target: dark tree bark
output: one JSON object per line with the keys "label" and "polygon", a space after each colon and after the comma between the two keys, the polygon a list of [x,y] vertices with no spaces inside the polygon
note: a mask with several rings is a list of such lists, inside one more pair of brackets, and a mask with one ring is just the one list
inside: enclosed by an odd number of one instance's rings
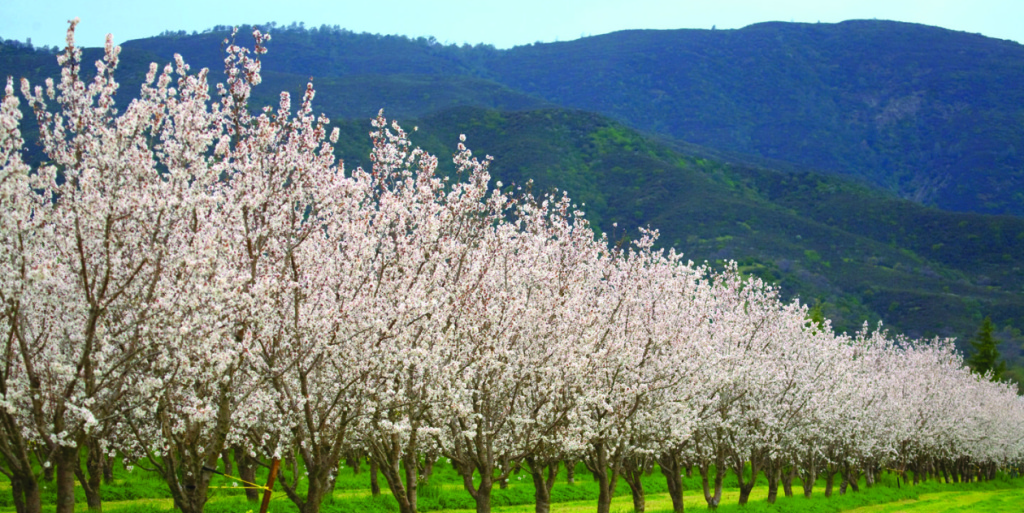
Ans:
{"label": "dark tree bark", "polygon": [[40,491],[38,483],[35,479],[21,479],[16,477],[11,479],[11,487],[16,513],[41,513],[41,504]]}
{"label": "dark tree bark", "polygon": [[812,495],[814,485],[817,478],[817,470],[816,459],[812,454],[807,463],[806,462],[806,467],[799,473],[802,480],[802,487],[805,498],[810,498]]}
{"label": "dark tree bark", "polygon": [[826,481],[825,490],[824,494],[827,498],[832,496],[834,485],[834,479],[838,471],[838,466],[832,463],[827,463],[825,469],[825,473]]}
{"label": "dark tree bark", "polygon": [[224,466],[224,472],[226,475],[233,476],[234,472],[231,455],[231,448],[226,447],[222,453],[221,458],[223,462]]}
{"label": "dark tree bark", "polygon": [[697,466],[701,477],[704,496],[709,509],[716,509],[720,503],[722,494],[722,485],[725,472],[726,473],[724,459],[719,458],[715,465],[713,491],[709,481],[710,467],[710,462],[702,462]]}
{"label": "dark tree bark", "polygon": [[56,477],[57,496],[56,513],[74,513],[74,507],[75,499],[74,495],[75,479],[75,470],[80,466],[77,448],[62,447],[57,452],[56,458],[57,462]]}
{"label": "dark tree bark", "polygon": [[43,467],[43,480],[49,483],[53,483],[55,479],[55,465],[51,464]]}
{"label": "dark tree bark", "polygon": [[551,491],[554,485],[560,461],[556,460],[545,463],[529,456],[526,460],[532,479],[535,491],[535,513],[550,513]]}
{"label": "dark tree bark", "polygon": [[777,498],[778,490],[782,475],[782,465],[778,460],[768,459],[765,466],[765,471],[768,487],[768,491],[767,502],[771,504],[775,503]]}
{"label": "dark tree bark", "polygon": [[396,445],[392,454],[396,457],[381,459],[390,464],[378,464],[378,468],[383,475],[393,495],[398,502],[400,513],[417,513],[418,467],[415,451],[411,456],[407,454],[402,458],[397,457],[397,452],[401,449]]}
{"label": "dark tree bark", "polygon": [[105,454],[102,454],[103,474],[103,485],[110,485],[114,484],[114,479],[113,468],[115,464],[115,458],[109,456]]}
{"label": "dark tree bark", "polygon": [[610,457],[607,447],[602,443],[594,443],[592,452],[584,460],[588,469],[592,472],[599,485],[599,491],[597,513],[609,513],[612,500],[620,473],[621,465]]}
{"label": "dark tree bark", "polygon": [[624,461],[622,476],[629,486],[633,501],[634,513],[645,513],[645,493],[643,488],[642,479],[648,466],[646,462],[637,458],[628,458]]}
{"label": "dark tree bark", "polygon": [[[244,447],[236,446],[233,449],[235,462],[238,469],[239,478],[248,483],[255,484],[256,475],[255,470],[256,465],[254,459],[245,451]],[[248,502],[259,502],[259,490],[254,487],[250,484],[245,484],[245,493]]]}
{"label": "dark tree bark", "polygon": [[859,482],[861,472],[859,468],[855,465],[846,464],[844,467],[844,479],[854,493],[858,493],[860,491]]}
{"label": "dark tree bark", "polygon": [[864,467],[865,482],[867,488],[872,488],[874,485],[876,477],[876,471],[872,462],[867,462]]}
{"label": "dark tree bark", "polygon": [[473,468],[466,469],[460,468],[460,474],[462,474],[464,488],[474,499],[476,506],[475,513],[490,513],[491,509],[490,500],[494,482],[493,482],[493,474],[481,473],[479,485],[474,486],[473,479]]}
{"label": "dark tree bark", "polygon": [[791,462],[782,473],[781,476],[781,482],[783,487],[784,493],[786,497],[793,497],[793,491],[792,484],[794,479],[797,474],[797,465]]}
{"label": "dark tree bark", "polygon": [[361,462],[361,458],[353,455],[349,455],[345,460],[345,464],[352,469],[353,475],[357,475],[362,471],[360,466]]}
{"label": "dark tree bark", "polygon": [[370,472],[371,490],[371,495],[375,497],[380,495],[381,491],[378,479],[378,465],[375,460],[370,459],[370,467],[369,474]]}
{"label": "dark tree bark", "polygon": [[91,439],[85,444],[86,458],[86,472],[82,470],[80,464],[76,463],[74,466],[74,472],[86,496],[87,506],[90,512],[99,513],[102,511],[102,503],[100,493],[104,471],[103,456],[96,440]]}
{"label": "dark tree bark", "polygon": [[[14,457],[8,456],[9,459],[0,459],[7,464],[6,468],[0,468],[0,472],[10,480],[13,503],[17,513],[40,513],[41,509],[40,487],[27,451],[21,451],[25,446],[12,448],[9,443],[22,441],[19,436],[14,440],[9,440],[7,444],[0,444],[4,454],[21,457]],[[0,420],[6,420],[5,416],[0,411]]]}
{"label": "dark tree bark", "polygon": [[678,460],[674,455],[668,454],[663,454],[659,460],[659,466],[661,473],[665,476],[668,490],[673,506],[673,513],[684,513],[684,508],[683,493],[684,493],[681,473],[682,470]]}
{"label": "dark tree bark", "polygon": [[736,474],[738,480],[740,492],[739,497],[739,503],[741,506],[747,504],[749,497],[756,482],[757,477],[763,464],[763,459],[760,455],[752,450],[750,460],[751,474],[748,480],[745,475],[745,463],[738,455],[734,455],[733,460],[733,469]]}

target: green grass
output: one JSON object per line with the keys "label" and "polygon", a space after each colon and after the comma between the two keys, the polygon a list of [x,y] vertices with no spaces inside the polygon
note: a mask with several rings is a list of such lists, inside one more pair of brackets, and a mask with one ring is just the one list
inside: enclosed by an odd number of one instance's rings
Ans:
{"label": "green grass", "polygon": [[[993,482],[949,485],[933,482],[897,488],[893,475],[882,475],[878,485],[872,488],[861,487],[862,492],[824,498],[824,480],[817,482],[812,499],[802,497],[799,482],[794,483],[795,498],[779,497],[775,506],[766,503],[767,490],[762,476],[746,507],[737,507],[738,493],[735,477],[730,474],[727,478],[719,511],[753,513],[799,512],[820,513],[845,511],[872,512],[1020,511],[1020,504],[1024,503],[1024,479],[1011,480],[1003,476]],[[103,486],[104,511],[119,513],[164,513],[173,510],[173,505],[163,482],[156,476],[137,469],[130,473],[118,467],[115,472],[115,484]],[[339,476],[333,494],[324,501],[323,513],[393,513],[398,509],[381,476],[382,496],[372,497],[369,490],[369,475],[365,466],[358,476],[346,467]],[[449,513],[467,513],[475,510],[473,500],[462,488],[461,479],[450,465],[439,461],[431,482],[419,488],[419,510]],[[581,465],[577,470],[576,484],[568,486],[563,468],[552,494],[554,513],[589,512],[595,510],[598,491],[596,484]],[[508,489],[494,488],[492,504],[495,513],[528,513],[534,510],[532,481],[525,471],[512,476]],[[231,487],[232,481],[215,475],[206,509],[210,513],[242,513],[259,508],[245,501],[243,489]],[[656,471],[644,478],[647,513],[671,512],[671,500],[667,493],[663,476]],[[701,491],[699,477],[684,478],[686,510],[706,510],[706,505]],[[633,508],[628,487],[620,481],[612,506],[612,512],[630,512]],[[291,513],[297,509],[279,490],[272,500],[270,510],[276,513]],[[0,484],[0,513],[13,512],[8,482]],[[55,496],[50,483],[44,483],[44,511],[52,507]],[[87,511],[80,489],[76,511]],[[267,477],[261,473],[256,479],[262,483]]]}
{"label": "green grass", "polygon": [[857,513],[893,513],[897,512],[936,513],[969,511],[974,512],[1021,512],[1023,496],[1019,489],[1008,489],[1006,490],[974,491],[958,491],[938,492],[923,494],[917,499],[909,499],[897,502],[860,507],[849,511]]}

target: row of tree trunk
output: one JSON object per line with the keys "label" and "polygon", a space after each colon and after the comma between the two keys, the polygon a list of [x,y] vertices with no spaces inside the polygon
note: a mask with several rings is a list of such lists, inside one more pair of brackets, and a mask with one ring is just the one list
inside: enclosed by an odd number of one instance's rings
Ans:
{"label": "row of tree trunk", "polygon": [[[739,504],[746,504],[759,474],[764,472],[768,488],[768,503],[776,503],[780,486],[786,498],[794,495],[793,481],[800,477],[804,497],[811,497],[816,480],[822,475],[825,481],[824,496],[829,497],[835,493],[838,476],[838,493],[858,492],[861,477],[870,488],[882,473],[896,476],[897,485],[917,484],[931,480],[947,483],[964,483],[993,480],[998,469],[995,464],[978,465],[966,459],[950,460],[927,458],[902,463],[899,468],[884,468],[874,462],[862,466],[813,461],[802,467],[777,459],[755,457],[756,465],[734,458],[731,462],[723,455],[695,462],[684,462],[670,455],[662,455],[659,459],[626,458],[619,469],[587,465],[594,479],[600,484],[599,512],[609,509],[619,477],[629,485],[635,513],[644,513],[646,506],[642,477],[651,475],[657,462],[661,474],[665,477],[674,512],[684,512],[684,477],[691,478],[695,467],[700,476],[704,499],[711,510],[717,508],[721,501],[724,477],[730,470],[736,475],[740,490]],[[81,458],[73,448],[58,454],[56,465],[44,464],[41,480],[57,484],[58,501],[69,501],[73,509],[76,478],[85,493],[90,512],[101,512],[100,486],[113,483],[113,459],[95,447],[88,447]],[[531,475],[535,491],[535,512],[550,513],[551,493],[562,461],[527,458],[525,469]],[[379,474],[383,472],[390,489],[393,483],[401,487],[409,510],[415,512],[415,485],[406,487],[399,468],[383,470],[374,458],[368,458],[370,488],[373,496],[380,496]],[[225,473],[255,484],[257,467],[262,464],[240,447],[222,453]],[[41,511],[40,486],[37,480],[10,479],[16,513],[35,513]],[[403,467],[413,472],[412,482],[425,483],[432,477],[437,456],[429,455],[420,462],[405,461]],[[490,492],[495,478],[470,486],[477,493],[478,513],[490,511]],[[352,454],[345,458],[345,464],[357,475],[361,473],[364,456]],[[576,461],[565,461],[567,482],[574,484]],[[245,486],[247,501],[258,502],[260,493],[255,487]],[[507,488],[507,479],[498,479],[500,488]],[[325,491],[334,489],[333,475]],[[481,501],[480,493],[488,495]]]}

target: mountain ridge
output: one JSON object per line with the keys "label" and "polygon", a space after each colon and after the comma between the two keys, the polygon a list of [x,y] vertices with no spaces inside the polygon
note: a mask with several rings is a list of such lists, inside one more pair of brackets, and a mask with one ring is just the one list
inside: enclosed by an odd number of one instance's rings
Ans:
{"label": "mountain ridge", "polygon": [[[264,61],[267,69],[320,79],[357,75],[442,75],[486,80],[549,104],[602,113],[634,128],[717,150],[786,162],[811,169],[863,178],[895,195],[948,210],[1024,215],[1024,132],[1014,129],[1024,124],[1024,74],[1024,46],[1014,42],[918,24],[873,20],[853,20],[834,24],[767,22],[730,30],[627,30],[556,43],[531,44],[500,51],[485,45],[443,46],[423,39],[357,34],[335,29],[279,30]],[[122,47],[169,57],[180,49],[189,61],[217,68],[220,34],[127,41]],[[185,47],[172,49],[171,41]]]}

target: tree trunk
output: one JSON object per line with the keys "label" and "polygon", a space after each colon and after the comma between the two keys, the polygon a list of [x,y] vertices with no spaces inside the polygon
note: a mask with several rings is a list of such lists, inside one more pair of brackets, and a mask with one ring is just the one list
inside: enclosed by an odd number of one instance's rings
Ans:
{"label": "tree trunk", "polygon": [[[549,513],[550,509],[550,494],[556,479],[559,465],[558,460],[545,464],[537,462],[534,458],[530,457],[526,461],[531,475],[535,490],[535,513]],[[544,474],[546,469],[547,475],[546,479]]]}
{"label": "tree trunk", "polygon": [[[332,495],[334,479],[341,465],[341,455],[336,440],[322,444],[308,441],[306,446],[295,451],[300,458],[303,466],[299,466],[296,456],[289,455],[289,462],[290,472],[282,472],[279,477],[283,489],[288,497],[297,507],[300,513],[319,513],[325,497]],[[306,485],[304,490],[299,487],[304,480]]]}
{"label": "tree trunk", "polygon": [[234,475],[234,471],[232,463],[231,454],[231,449],[226,446],[222,453],[221,458],[223,462],[224,466],[224,473],[227,475]]}
{"label": "tree trunk", "polygon": [[420,474],[420,478],[424,483],[428,483],[433,474],[436,460],[438,458],[436,454],[431,453],[427,453],[424,458],[424,464]]}
{"label": "tree trunk", "polygon": [[750,480],[747,480],[745,476],[745,462],[738,457],[734,457],[733,468],[737,476],[740,491],[739,496],[739,505],[744,506],[748,501],[762,464],[759,456],[755,454],[751,454],[750,464],[751,470]]}
{"label": "tree trunk", "polygon": [[113,469],[115,462],[115,458],[111,457],[106,454],[102,454],[101,459],[103,466],[103,485],[110,485],[114,484],[114,478]]}
{"label": "tree trunk", "polygon": [[418,458],[416,451],[408,451],[404,457],[405,483],[405,488],[407,500],[411,508],[410,513],[416,513],[418,506]]}
{"label": "tree trunk", "polygon": [[661,456],[659,463],[661,473],[665,476],[668,490],[673,506],[673,513],[684,513],[683,490],[683,486],[681,474],[681,467],[676,457],[669,454]]}
{"label": "tree trunk", "polygon": [[817,471],[816,462],[813,456],[807,464],[807,468],[801,473],[803,491],[805,498],[811,498],[813,489],[817,476]]}
{"label": "tree trunk", "polygon": [[768,486],[768,491],[767,502],[770,504],[774,504],[777,498],[778,490],[782,474],[782,465],[777,461],[771,461],[770,459],[766,465],[765,470]]}
{"label": "tree trunk", "polygon": [[12,478],[11,481],[11,488],[13,503],[14,504],[16,513],[25,513],[26,509],[25,498],[20,479]]}
{"label": "tree trunk", "polygon": [[244,448],[236,445],[233,449],[235,462],[238,469],[239,478],[251,484],[245,484],[245,493],[248,502],[259,502],[259,490],[253,487],[256,478],[255,467],[255,463],[250,455],[246,453]]}
{"label": "tree trunk", "polygon": [[720,503],[722,491],[722,484],[725,472],[724,467],[724,461],[716,461],[713,493],[709,482],[710,464],[704,461],[698,465],[698,469],[701,475],[703,493],[709,509],[716,509]]}
{"label": "tree trunk", "polygon": [[645,513],[645,495],[642,483],[643,467],[635,462],[632,462],[624,469],[623,476],[630,488],[632,496],[634,508],[634,513]]}
{"label": "tree trunk", "polygon": [[[416,503],[409,500],[410,494],[402,482],[402,475],[397,461],[392,465],[380,465],[380,471],[384,476],[393,495],[398,503],[400,513],[416,513]],[[371,472],[371,478],[375,476],[375,473]],[[411,486],[416,486],[414,481]]]}
{"label": "tree trunk", "polygon": [[380,489],[378,478],[378,466],[375,460],[371,459],[370,463],[370,467],[371,495],[375,497],[380,495],[381,490]]}
{"label": "tree trunk", "polygon": [[473,479],[473,471],[470,469],[460,469],[462,474],[464,487],[474,499],[476,506],[475,513],[490,513],[491,509],[491,494],[493,486],[493,473],[481,472],[480,484],[474,488]]}
{"label": "tree trunk", "polygon": [[309,479],[305,496],[299,508],[300,513],[319,513],[320,508],[323,501],[324,496],[327,492],[320,479]]}
{"label": "tree trunk", "polygon": [[11,488],[15,509],[17,513],[41,513],[41,507],[40,488],[35,476],[31,475],[20,477],[16,475],[11,479]]}
{"label": "tree trunk", "polygon": [[598,472],[596,476],[599,483],[599,492],[597,512],[600,513],[610,513],[610,504],[614,495],[614,488],[610,485],[609,472],[605,469],[604,471]]}
{"label": "tree trunk", "polygon": [[44,466],[43,471],[43,480],[49,483],[53,483],[55,479],[55,465],[51,463],[49,466]]}
{"label": "tree trunk", "polygon": [[593,445],[595,450],[587,465],[599,484],[599,492],[597,513],[609,513],[611,504],[618,478],[618,468],[613,468],[608,456],[607,449],[603,443],[597,443]]}
{"label": "tree trunk", "polygon": [[[208,498],[207,494],[212,473],[208,472],[200,472],[196,475],[188,472],[183,476],[178,475],[178,471],[185,472],[185,469],[196,468],[191,465],[187,465],[179,463],[178,465],[166,464],[163,469],[163,478],[170,488],[175,508],[183,513],[202,513]],[[216,465],[216,458],[202,463],[208,466]]]}
{"label": "tree trunk", "polygon": [[353,469],[353,475],[358,475],[361,470],[360,463],[361,465],[361,458],[357,456],[351,456],[345,459],[345,464]]}
{"label": "tree trunk", "polygon": [[832,496],[833,489],[834,485],[834,478],[838,471],[835,465],[831,463],[827,463],[825,470],[825,474],[826,480],[824,496],[828,498]]}
{"label": "tree trunk", "polygon": [[325,489],[326,497],[332,504],[334,500],[333,491],[335,488],[337,477],[341,470],[340,468],[336,468],[334,472],[329,475],[327,481]]}
{"label": "tree trunk", "polygon": [[[40,487],[35,475],[30,472],[19,479],[16,477],[12,485],[16,506],[19,498],[24,508],[17,511],[27,513],[41,513],[41,502]],[[16,481],[20,491],[15,491],[14,487]]]}
{"label": "tree trunk", "polygon": [[636,486],[630,486],[632,494],[634,509],[634,513],[645,513],[645,497],[641,482],[638,480]]}
{"label": "tree trunk", "polygon": [[572,460],[566,460],[565,463],[567,478],[567,483],[571,485],[575,483],[575,469],[576,461]]}
{"label": "tree trunk", "polygon": [[860,473],[861,475],[860,469],[855,465],[846,465],[846,480],[852,492],[856,493],[860,493],[859,485]]}
{"label": "tree trunk", "polygon": [[76,465],[76,472],[86,497],[88,510],[93,513],[101,513],[102,509],[102,502],[100,492],[100,488],[102,484],[103,472],[103,457],[98,444],[95,440],[90,440],[86,445],[86,465],[87,475],[83,475],[80,469],[80,465]]}
{"label": "tree trunk", "polygon": [[785,496],[788,497],[793,497],[793,492],[792,483],[797,473],[797,467],[795,463],[790,463],[785,471],[781,475],[781,480]]}
{"label": "tree trunk", "polygon": [[77,448],[62,447],[57,451],[56,460],[57,458],[56,480],[57,494],[56,513],[74,513],[75,495],[74,497],[75,479],[75,468],[79,467],[78,452]]}

